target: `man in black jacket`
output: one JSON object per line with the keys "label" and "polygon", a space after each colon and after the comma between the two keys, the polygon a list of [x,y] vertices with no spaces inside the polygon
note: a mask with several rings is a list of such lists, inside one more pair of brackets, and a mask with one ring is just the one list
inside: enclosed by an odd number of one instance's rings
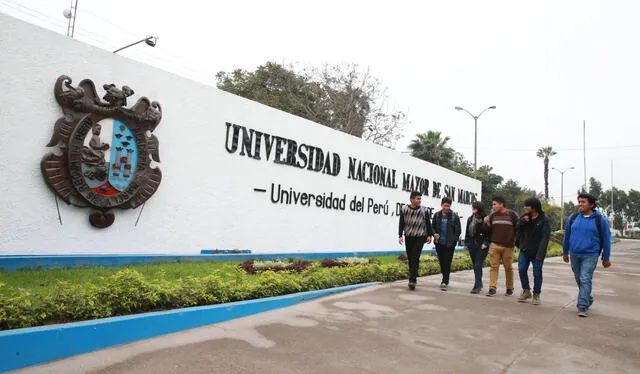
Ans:
{"label": "man in black jacket", "polygon": [[440,286],[441,290],[446,291],[448,287],[452,261],[455,248],[459,240],[461,233],[461,225],[459,216],[451,210],[452,199],[444,197],[441,202],[442,210],[434,214],[432,225],[434,232],[434,240],[441,270],[442,276],[442,281]]}
{"label": "man in black jacket", "polygon": [[[518,261],[519,274],[523,291],[518,299],[519,302],[524,302],[533,297],[532,304],[539,305],[542,282],[542,268],[550,236],[550,226],[549,219],[545,216],[540,201],[536,198],[529,198],[524,203],[525,214],[520,219],[518,223],[518,237],[516,245],[520,250]],[[533,264],[534,286],[532,296],[528,274],[528,268],[531,263]]]}

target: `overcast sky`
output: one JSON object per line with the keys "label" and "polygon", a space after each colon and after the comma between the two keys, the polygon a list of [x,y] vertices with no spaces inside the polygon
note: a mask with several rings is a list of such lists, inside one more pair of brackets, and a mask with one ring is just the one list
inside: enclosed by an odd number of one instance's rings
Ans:
{"label": "overcast sky", "polygon": [[[268,60],[314,65],[355,62],[370,69],[388,87],[391,107],[408,111],[410,123],[396,149],[402,152],[416,133],[435,129],[451,137],[450,145],[473,161],[473,118],[452,108],[459,105],[475,113],[494,104],[498,110],[486,112],[479,120],[478,164],[491,164],[497,173],[542,192],[543,188],[543,164],[534,151],[541,146],[552,146],[559,154],[551,159],[551,166],[563,169],[573,165],[577,169],[565,175],[565,200],[572,199],[583,182],[582,123],[586,120],[587,176],[599,178],[606,190],[611,184],[611,161],[614,165],[614,186],[625,189],[640,189],[640,176],[637,165],[640,154],[639,108],[640,66],[640,2],[632,0],[479,1],[475,0],[423,1],[262,1],[236,0],[227,2],[184,0],[176,2],[108,0],[79,0],[75,38],[111,51],[148,35],[160,36],[156,49],[141,45],[122,51],[122,55],[214,86],[216,72],[239,68],[251,69]],[[66,35],[66,21],[61,12],[70,5],[70,0],[0,0],[0,11]],[[551,171],[550,194],[560,200],[560,174]]]}

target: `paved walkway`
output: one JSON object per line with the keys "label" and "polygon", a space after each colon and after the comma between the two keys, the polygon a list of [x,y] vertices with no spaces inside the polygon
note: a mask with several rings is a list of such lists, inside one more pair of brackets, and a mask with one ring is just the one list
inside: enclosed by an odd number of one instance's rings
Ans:
{"label": "paved walkway", "polygon": [[[595,303],[590,318],[582,319],[576,316],[575,301],[577,291],[569,265],[556,258],[545,261],[542,306],[516,303],[516,297],[473,295],[468,293],[473,277],[471,272],[454,273],[449,292],[438,291],[439,276],[422,278],[416,291],[410,292],[402,282],[361,290],[262,314],[92,353],[25,370],[19,373],[98,373],[103,374],[142,373],[262,373],[417,373],[640,373],[640,242],[627,241],[613,247],[612,268],[606,270],[599,265],[594,280]],[[501,285],[505,276],[501,272]]]}

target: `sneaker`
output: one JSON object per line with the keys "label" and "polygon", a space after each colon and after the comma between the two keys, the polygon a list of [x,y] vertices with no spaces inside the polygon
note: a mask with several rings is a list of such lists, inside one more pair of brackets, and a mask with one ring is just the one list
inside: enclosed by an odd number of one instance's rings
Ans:
{"label": "sneaker", "polygon": [[540,295],[538,294],[533,294],[532,305],[540,305]]}
{"label": "sneaker", "polygon": [[447,291],[448,285],[444,283],[441,283],[440,288],[443,291]]}
{"label": "sneaker", "polygon": [[521,294],[518,298],[518,302],[522,302],[523,303],[527,301],[528,299],[532,297],[531,291],[528,289],[524,289]]}
{"label": "sneaker", "polygon": [[408,284],[409,289],[413,291],[413,289],[414,291],[416,287],[416,283],[414,282],[409,282],[409,286]]}
{"label": "sneaker", "polygon": [[486,296],[491,297],[492,297],[496,296],[496,292],[497,293],[495,289],[490,289],[486,295]]}
{"label": "sneaker", "polygon": [[577,315],[580,317],[584,318],[588,317],[588,315],[587,310],[582,310],[582,309],[578,311]]}
{"label": "sneaker", "polygon": [[479,294],[481,292],[481,288],[474,288],[469,292],[472,294]]}
{"label": "sneaker", "polygon": [[513,289],[507,289],[507,290],[504,295],[505,296],[513,296],[514,292],[513,293]]}

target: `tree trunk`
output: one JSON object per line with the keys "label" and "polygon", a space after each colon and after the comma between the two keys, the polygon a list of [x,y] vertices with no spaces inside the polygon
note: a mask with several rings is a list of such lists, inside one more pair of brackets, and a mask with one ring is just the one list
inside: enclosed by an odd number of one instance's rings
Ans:
{"label": "tree trunk", "polygon": [[548,201],[549,197],[548,179],[549,167],[549,159],[550,158],[546,157],[544,159],[544,179],[545,193],[545,197]]}

